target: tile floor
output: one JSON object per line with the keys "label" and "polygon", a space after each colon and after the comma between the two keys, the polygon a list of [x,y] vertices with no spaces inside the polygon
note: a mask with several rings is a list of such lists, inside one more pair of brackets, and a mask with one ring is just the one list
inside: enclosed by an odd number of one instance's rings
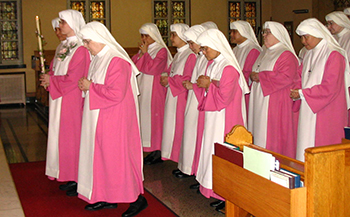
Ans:
{"label": "tile floor", "polygon": [[[9,105],[11,106],[0,105],[0,136],[8,163],[13,163],[39,161],[45,160],[46,156],[47,126],[47,122],[38,115],[33,106],[29,105],[25,107],[17,105]],[[199,194],[194,190],[189,189],[190,185],[195,183],[194,177],[182,179],[175,178],[170,172],[178,167],[176,163],[167,160],[166,162],[154,165],[144,165],[144,175],[145,179],[144,184],[145,188],[161,201],[178,215],[182,217],[202,217],[217,216],[224,217],[224,215],[214,210],[209,204],[215,200],[206,198]],[[6,185],[1,184],[0,191],[0,203],[4,205],[3,201],[13,201],[14,206],[9,209],[3,209],[0,206],[0,216],[23,216],[18,201],[11,177],[8,177],[8,169],[4,155],[0,146],[0,182],[6,181]],[[145,157],[148,154],[144,153]]]}

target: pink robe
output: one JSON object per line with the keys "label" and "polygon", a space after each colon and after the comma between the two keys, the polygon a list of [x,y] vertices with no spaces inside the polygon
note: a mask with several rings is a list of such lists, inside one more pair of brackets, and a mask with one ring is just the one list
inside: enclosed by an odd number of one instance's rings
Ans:
{"label": "pink robe", "polygon": [[[244,126],[245,120],[244,122],[242,111],[242,104],[244,99],[241,88],[238,81],[240,75],[236,69],[230,65],[228,65],[223,68],[221,79],[218,83],[212,82],[209,87],[206,96],[204,88],[200,88],[195,84],[192,86],[195,93],[199,103],[198,109],[205,112],[205,119],[203,139],[197,175],[196,179],[201,183],[200,189],[201,193],[207,198],[212,197],[222,200],[225,200],[213,192],[212,187],[212,156],[214,153],[214,143],[219,142],[223,143],[225,135],[230,132],[233,126],[238,124]],[[221,111],[225,108],[225,120],[220,120],[214,117],[217,112]],[[216,131],[216,134],[220,134],[220,141],[216,141],[212,134],[212,129]],[[222,127],[218,125],[223,121],[224,122],[223,131],[218,133],[218,129]]]}
{"label": "pink robe", "polygon": [[[260,51],[256,49],[252,49],[247,56],[245,62],[244,61],[244,66],[242,69],[242,71],[248,85],[249,85],[250,81],[249,83],[250,78],[249,78],[251,71],[252,73],[252,68],[254,64],[260,53]],[[245,99],[246,105],[247,115],[248,117],[249,99],[249,93],[247,94],[245,94]]]}
{"label": "pink robe", "polygon": [[293,102],[290,98],[289,95],[297,74],[298,61],[294,55],[289,51],[284,51],[278,58],[273,68],[273,71],[260,71],[259,76],[261,87],[264,97],[269,96],[269,100],[267,118],[267,122],[266,149],[279,153],[292,158],[296,158],[296,138],[294,137],[293,124]]}
{"label": "pink robe", "polygon": [[142,160],[142,155],[140,134],[135,102],[130,82],[131,70],[131,65],[121,58],[115,57],[110,61],[106,74],[104,84],[92,83],[89,90],[89,100],[90,104],[84,106],[89,106],[90,110],[100,109],[95,132],[93,167],[93,186],[90,200],[79,193],[80,198],[90,203],[95,203],[101,201],[112,203],[128,203],[133,202],[137,199],[138,195],[143,193]]}
{"label": "pink robe", "polygon": [[[59,136],[59,174],[58,181],[77,181],[78,177],[79,151],[80,143],[81,123],[82,119],[83,105],[82,91],[79,90],[78,85],[79,79],[87,75],[90,61],[90,56],[88,50],[81,45],[75,52],[70,62],[66,75],[58,76],[54,76],[50,71],[50,86],[47,88],[52,99],[54,100],[60,97],[62,97]],[[50,180],[54,178],[49,176]]]}
{"label": "pink robe", "polygon": [[[188,55],[183,71],[182,75],[174,75],[173,77],[169,76],[168,79],[169,88],[168,91],[172,92],[170,97],[177,98],[176,110],[175,119],[175,132],[172,145],[170,157],[164,157],[162,152],[162,160],[171,160],[175,162],[178,162],[182,141],[184,125],[184,116],[186,105],[188,90],[183,87],[182,82],[186,80],[190,80],[192,75],[193,70],[196,62],[196,57],[194,53]],[[171,68],[173,64],[171,64],[170,69]],[[163,147],[162,150],[163,153]],[[164,131],[163,134],[164,136]],[[164,137],[163,140],[164,142]]]}
{"label": "pink robe", "polygon": [[[342,138],[344,138],[344,127],[347,123],[347,114],[344,79],[345,61],[344,57],[338,51],[333,51],[329,56],[324,69],[324,72],[321,83],[310,88],[302,89],[302,92],[308,105],[311,109],[313,113],[317,114],[316,121],[315,139],[314,144],[310,144],[309,147],[327,145],[341,143]],[[295,102],[294,107],[296,111],[300,108],[301,99]],[[299,130],[307,131],[310,129],[304,129],[305,127],[299,124]],[[299,123],[304,114],[300,112]],[[303,65],[299,71],[300,78],[303,66]],[[301,79],[299,79],[299,89],[301,86]],[[304,149],[300,151],[304,152]]]}
{"label": "pink robe", "polygon": [[[161,48],[154,59],[146,52],[139,60],[139,53],[133,56],[132,59],[135,64],[141,73],[153,76],[153,84],[151,88],[152,95],[151,100],[151,136],[150,147],[143,147],[144,152],[150,152],[154,151],[161,150],[162,136],[163,132],[164,110],[165,104],[166,88],[160,84],[160,78],[162,73],[166,70],[167,64],[167,56],[168,54],[166,48]],[[142,124],[142,115],[141,118],[141,126]],[[140,103],[140,107],[142,106]]]}
{"label": "pink robe", "polygon": [[[338,34],[337,35],[337,40],[339,44],[346,52],[348,56],[349,59],[350,55],[350,29],[345,28]],[[350,126],[350,110],[348,110],[348,125],[346,126]],[[350,92],[350,86],[348,91]]]}

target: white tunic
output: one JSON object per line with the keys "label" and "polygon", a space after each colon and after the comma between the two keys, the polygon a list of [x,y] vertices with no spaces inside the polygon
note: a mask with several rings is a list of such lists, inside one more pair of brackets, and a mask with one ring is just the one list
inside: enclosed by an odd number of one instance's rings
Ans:
{"label": "white tunic", "polygon": [[[326,40],[321,40],[317,46],[311,50],[307,51],[303,60],[302,83],[302,89],[310,88],[316,85],[321,84],[323,77],[325,66],[329,56],[332,51],[327,45]],[[297,155],[296,159],[299,160],[304,161],[304,152],[306,148],[310,147],[314,147],[315,142],[317,114],[312,111],[306,100],[301,100],[301,103],[299,113],[300,113],[298,127],[297,150]]]}
{"label": "white tunic", "polygon": [[[141,93],[138,98],[139,102],[140,110],[141,126],[140,126],[142,134],[142,141],[143,147],[151,147],[151,129],[152,129],[151,125],[152,121],[151,120],[151,104],[153,85],[154,80],[154,76],[142,73],[140,73],[137,77],[139,88],[140,93]],[[148,46],[148,54],[152,57],[150,58],[154,59],[159,51],[159,50],[163,48],[164,47],[159,44],[155,42]]]}
{"label": "white tunic", "polygon": [[[185,112],[184,132],[182,144],[179,158],[178,167],[182,172],[186,174],[191,175],[193,161],[196,147],[197,129],[199,112],[198,109],[198,101],[193,90],[189,90],[188,95]],[[195,83],[199,76],[204,75],[208,62],[206,58],[203,54],[199,54],[197,58],[196,62],[191,79],[191,83]]]}
{"label": "white tunic", "polygon": [[[164,122],[163,133],[161,153],[162,157],[165,158],[170,159],[172,151],[175,132],[175,128],[177,111],[177,97],[174,97],[171,92],[171,90],[168,86],[166,96],[164,116]],[[178,49],[176,54],[172,62],[171,69],[169,77],[172,77],[176,75],[183,75],[184,68],[188,57],[193,52],[189,49],[189,45],[185,45]]]}
{"label": "white tunic", "polygon": [[[248,129],[254,136],[254,144],[261,147],[266,148],[267,129],[267,123],[269,103],[269,95],[264,97],[262,90],[260,82],[253,82],[251,89],[249,104],[248,125]],[[263,50],[260,54],[258,58],[253,66],[252,71],[259,73],[261,71],[273,71],[275,64],[277,60],[284,51],[288,50],[286,46],[280,42],[271,47]]]}
{"label": "white tunic", "polygon": [[[48,141],[46,163],[46,175],[51,177],[58,178],[59,176],[59,152],[58,148],[59,144],[59,138],[60,126],[61,114],[62,96],[54,100],[52,99],[49,93],[49,118],[48,137]],[[66,75],[68,70],[69,64],[75,52],[83,44],[76,36],[72,36],[67,38],[63,43],[61,43],[57,49],[53,65],[52,72],[53,70],[55,76],[58,75]],[[69,47],[70,44],[78,44],[73,48],[70,51],[63,61],[57,59],[57,54],[59,51],[58,49],[62,49],[64,47]]]}

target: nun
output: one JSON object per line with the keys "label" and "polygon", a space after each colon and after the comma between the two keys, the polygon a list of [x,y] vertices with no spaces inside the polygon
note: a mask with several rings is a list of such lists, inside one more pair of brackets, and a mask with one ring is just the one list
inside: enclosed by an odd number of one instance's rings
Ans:
{"label": "nun", "polygon": [[141,136],[143,147],[143,151],[151,153],[145,157],[144,162],[147,165],[155,164],[162,162],[161,157],[161,148],[163,128],[164,112],[166,92],[166,88],[161,85],[159,81],[162,73],[168,68],[172,61],[172,56],[169,50],[165,44],[159,31],[156,25],[152,23],[147,23],[142,25],[139,31],[141,35],[141,42],[139,46],[139,52],[131,58],[141,73],[137,76],[140,93],[139,99],[140,111]]}
{"label": "nun", "polygon": [[[193,71],[192,75],[191,80],[183,81],[183,86],[188,90],[187,105],[186,103],[184,126],[184,133],[180,153],[178,165],[178,171],[174,175],[179,178],[183,178],[188,177],[195,174],[198,166],[198,159],[201,142],[203,133],[204,121],[204,116],[203,112],[199,112],[197,108],[198,107],[198,103],[197,99],[194,94],[192,86],[196,81],[199,76],[204,74],[208,61],[200,50],[200,47],[197,42],[197,38],[200,34],[206,30],[203,26],[199,25],[194,25],[185,32],[184,34],[191,50],[197,55],[196,64]],[[199,185],[193,185],[195,186],[199,187]]]}
{"label": "nun", "polygon": [[78,190],[79,197],[90,204],[85,206],[86,210],[92,211],[107,208],[117,208],[118,203],[130,203],[129,208],[121,215],[125,217],[134,216],[147,207],[147,200],[141,195],[144,193],[142,167],[142,148],[140,135],[138,102],[137,98],[138,92],[136,77],[139,71],[123,48],[117,42],[105,26],[99,22],[91,22],[82,28],[80,32],[84,45],[93,56],[87,77],[82,77],[79,81],[79,87],[84,93],[85,98],[82,125],[79,165]]}
{"label": "nun", "polygon": [[172,63],[164,76],[161,77],[161,84],[167,88],[164,116],[163,136],[162,141],[161,155],[164,160],[171,160],[178,163],[183,136],[184,126],[184,118],[187,98],[188,90],[182,85],[183,81],[191,79],[192,74],[196,61],[196,56],[190,48],[184,35],[185,31],[189,29],[188,25],[179,23],[170,25],[172,45],[177,48],[177,52]]}
{"label": "nun", "polygon": [[289,96],[290,91],[297,76],[297,69],[299,64],[297,55],[295,53],[289,34],[283,25],[277,22],[272,21],[268,21],[264,23],[263,35],[264,43],[264,51],[260,53],[259,57],[254,63],[250,77],[252,81],[249,103],[248,128],[250,132],[254,135],[254,143],[259,146],[295,159],[296,149],[295,133],[293,126],[293,113],[292,109],[293,103]]}
{"label": "nun", "polygon": [[[346,52],[348,57],[350,56],[350,21],[346,15],[346,14],[340,11],[336,11],[326,15],[327,27],[328,29],[331,33],[336,39],[339,44]],[[348,122],[347,126],[350,126],[350,111],[348,111]]]}
{"label": "nun", "polygon": [[[251,71],[252,73],[252,68],[255,62],[262,50],[262,49],[258,42],[253,29],[247,21],[240,20],[236,21],[230,23],[230,42],[237,45],[233,49],[233,51],[245,77],[247,84],[252,84],[249,78]],[[249,94],[246,94],[245,97],[247,108],[249,105]]]}
{"label": "nun", "polygon": [[291,90],[290,95],[295,102],[295,109],[299,111],[299,116],[297,146],[297,159],[304,162],[304,152],[306,148],[340,143],[344,137],[344,127],[347,123],[347,110],[349,107],[349,95],[347,89],[349,86],[349,66],[346,52],[339,45],[324,25],[315,18],[310,18],[301,22],[295,31],[301,38],[301,42],[307,50],[299,71],[299,77],[298,88]]}
{"label": "nun", "polygon": [[66,40],[60,45],[55,55],[51,73],[41,75],[41,86],[44,86],[49,92],[49,120],[46,165],[46,170],[45,174],[51,179],[55,179],[61,182],[68,182],[59,186],[60,190],[66,190],[67,196],[77,196],[77,187],[79,154],[83,101],[82,92],[77,85],[80,78],[87,75],[90,61],[90,56],[88,50],[84,47],[81,38],[76,35],[85,23],[82,14],[75,10],[64,10],[59,13],[59,28],[61,33],[66,35]]}
{"label": "nun", "polygon": [[209,29],[201,34],[197,39],[203,53],[209,62],[211,61],[206,69],[205,74],[200,76],[197,80],[196,84],[193,84],[193,89],[198,101],[198,110],[204,112],[205,117],[204,124],[204,129],[196,179],[200,184],[200,192],[207,198],[213,197],[219,200],[209,204],[220,210],[225,206],[224,199],[213,192],[212,167],[212,156],[214,153],[214,143],[224,143],[224,138],[226,134],[230,132],[234,125],[240,125],[246,126],[246,113],[244,96],[249,90],[243,74],[230,46],[224,34],[220,31],[216,29]]}

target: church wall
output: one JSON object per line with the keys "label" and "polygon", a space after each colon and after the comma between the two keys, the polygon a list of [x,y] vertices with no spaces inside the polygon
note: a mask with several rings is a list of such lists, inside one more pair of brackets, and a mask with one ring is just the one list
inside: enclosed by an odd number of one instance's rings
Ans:
{"label": "church wall", "polygon": [[[26,70],[26,83],[27,93],[31,93],[35,92],[35,77],[34,70],[31,69],[31,57],[37,48],[37,40],[35,36],[35,15],[40,16],[42,25],[42,32],[47,43],[44,48],[47,50],[54,50],[59,42],[53,31],[51,24],[51,20],[58,16],[58,12],[67,8],[67,0],[22,0],[24,57],[24,62],[27,66]],[[111,0],[111,32],[119,43],[124,47],[136,47],[140,39],[138,30],[143,23],[152,22],[152,0],[134,0],[130,1],[122,0]],[[262,23],[271,19],[279,22],[292,21],[294,30],[301,20],[311,17],[313,12],[318,16],[323,16],[334,9],[329,7],[329,3],[323,2],[333,2],[329,0],[262,0],[261,4],[262,18],[261,16]],[[228,35],[228,22],[227,18],[228,14],[227,4],[227,0],[191,0],[191,25],[198,24],[209,20],[213,21],[218,25],[219,29]],[[294,33],[293,37],[297,52],[302,47],[298,36]],[[291,11],[297,9],[309,9],[309,13],[297,15]],[[316,14],[315,10],[323,11]]]}

